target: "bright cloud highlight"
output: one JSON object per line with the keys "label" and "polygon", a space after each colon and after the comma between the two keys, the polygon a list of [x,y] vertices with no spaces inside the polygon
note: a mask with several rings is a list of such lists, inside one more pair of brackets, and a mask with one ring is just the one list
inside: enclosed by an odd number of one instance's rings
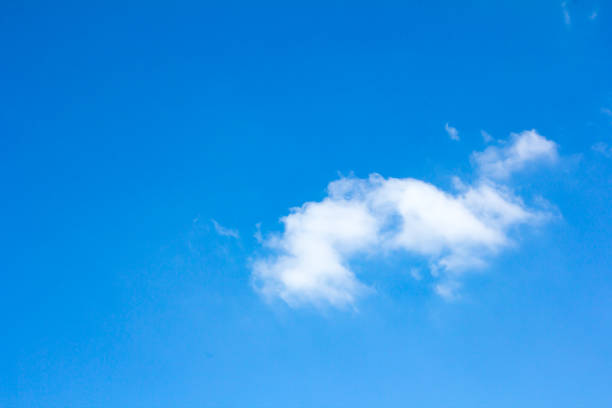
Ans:
{"label": "bright cloud highlight", "polygon": [[358,254],[384,255],[394,251],[403,251],[423,258],[429,263],[432,276],[436,276],[435,291],[441,296],[451,299],[457,296],[461,276],[471,270],[485,267],[488,259],[513,243],[510,233],[512,229],[520,225],[533,225],[546,219],[549,215],[545,209],[529,208],[510,188],[498,183],[523,168],[527,162],[549,161],[557,156],[556,145],[533,130],[513,135],[509,143],[500,147],[491,146],[484,151],[473,155],[480,177],[469,187],[455,177],[456,191],[452,193],[444,191],[429,183],[411,178],[386,178],[375,173],[364,179],[347,177],[331,182],[328,187],[328,195],[321,202],[309,202],[291,210],[290,214],[281,219],[285,232],[272,235],[262,242],[272,253],[254,260],[252,273],[255,285],[260,292],[269,297],[279,297],[292,306],[307,303],[318,305],[346,306],[354,303],[357,297],[368,290],[351,269],[350,260]]}
{"label": "bright cloud highlight", "polygon": [[473,159],[476,163],[483,177],[495,179],[506,179],[513,173],[522,169],[528,164],[541,161],[554,162],[558,159],[557,146],[555,143],[541,136],[534,129],[517,134],[512,134],[510,143],[503,147],[491,146],[481,152],[477,152],[472,155]]}

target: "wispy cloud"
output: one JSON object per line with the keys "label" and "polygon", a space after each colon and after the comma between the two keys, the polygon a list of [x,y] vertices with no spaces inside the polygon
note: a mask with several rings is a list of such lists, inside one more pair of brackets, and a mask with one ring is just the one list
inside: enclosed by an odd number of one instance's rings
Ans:
{"label": "wispy cloud", "polygon": [[260,244],[264,242],[263,236],[261,230],[261,222],[260,222],[256,224],[256,230],[253,236],[256,240]]}
{"label": "wispy cloud", "polygon": [[567,1],[563,1],[561,4],[562,11],[565,24],[568,25],[572,24],[571,23],[571,17],[569,12],[568,5]]}
{"label": "wispy cloud", "polygon": [[239,232],[236,230],[232,230],[234,229],[227,228],[219,224],[216,220],[212,219],[211,221],[213,225],[215,230],[219,235],[224,236],[231,237],[237,239],[239,238]]}
{"label": "wispy cloud", "polygon": [[481,130],[480,132],[483,139],[485,143],[490,143],[493,139],[493,138],[489,133],[484,130]]}
{"label": "wispy cloud", "polygon": [[[521,170],[526,162],[548,161],[552,149],[556,156],[556,144],[533,131],[527,131],[513,136],[506,146],[493,148],[474,154],[479,176],[473,184],[455,183],[458,191],[446,192],[426,182],[410,178],[386,178],[375,173],[366,178],[344,177],[329,184],[327,197],[318,202],[308,202],[291,210],[290,214],[281,219],[285,231],[268,237],[263,243],[271,253],[255,259],[252,268],[253,281],[259,291],[268,297],[279,297],[291,305],[309,303],[319,305],[346,306],[354,303],[359,296],[370,289],[357,278],[349,264],[358,255],[383,256],[391,252],[406,252],[422,258],[429,264],[430,272],[435,281],[433,290],[446,299],[456,299],[461,285],[461,276],[468,271],[485,267],[489,259],[514,242],[508,232],[517,225],[533,225],[546,220],[550,215],[545,205],[535,208],[528,207],[507,185],[499,184],[498,175],[507,180],[511,173]],[[417,279],[422,275],[410,272]]]}
{"label": "wispy cloud", "polygon": [[608,158],[612,158],[612,147],[611,147],[606,143],[602,142],[598,142],[591,147],[593,151],[594,151]]}
{"label": "wispy cloud", "polygon": [[596,10],[594,11],[589,15],[589,19],[591,20],[595,20],[597,18],[598,14],[598,13]]}
{"label": "wispy cloud", "polygon": [[451,139],[456,141],[460,140],[458,130],[455,128],[449,125],[449,123],[446,123],[445,125],[445,129]]}

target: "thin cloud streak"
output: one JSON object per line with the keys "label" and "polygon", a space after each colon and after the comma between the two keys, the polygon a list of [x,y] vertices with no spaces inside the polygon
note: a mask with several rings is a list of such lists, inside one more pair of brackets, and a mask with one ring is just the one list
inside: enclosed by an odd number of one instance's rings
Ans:
{"label": "thin cloud streak", "polygon": [[445,125],[445,129],[449,136],[452,140],[458,141],[460,140],[459,135],[459,133],[457,129],[449,125],[449,123],[446,123]]}
{"label": "thin cloud streak", "polygon": [[481,132],[480,132],[484,142],[487,143],[489,143],[493,141],[493,137],[487,132],[485,130],[481,130]]}
{"label": "thin cloud streak", "polygon": [[561,4],[562,11],[564,19],[565,24],[567,25],[571,25],[571,17],[569,12],[568,7],[567,1],[563,1]]}
{"label": "thin cloud streak", "polygon": [[211,221],[217,234],[221,235],[222,236],[231,237],[237,239],[239,239],[239,232],[236,230],[232,230],[234,229],[227,228],[219,224],[216,220],[212,219],[211,220]]}
{"label": "thin cloud streak", "polygon": [[603,142],[598,142],[591,147],[592,150],[598,153],[603,155],[603,156],[608,158],[612,158],[612,147],[610,147],[607,143]]}

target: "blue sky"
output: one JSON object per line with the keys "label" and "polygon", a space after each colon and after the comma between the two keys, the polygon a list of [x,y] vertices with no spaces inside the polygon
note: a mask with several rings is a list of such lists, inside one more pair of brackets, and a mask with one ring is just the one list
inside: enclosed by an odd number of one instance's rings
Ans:
{"label": "blue sky", "polygon": [[245,407],[398,407],[611,407],[612,353],[612,75],[612,8],[607,1],[516,1],[496,2],[340,2],[278,3],[142,2],[14,2],[1,5],[0,146],[0,248],[2,280],[0,287],[0,405],[8,407]]}

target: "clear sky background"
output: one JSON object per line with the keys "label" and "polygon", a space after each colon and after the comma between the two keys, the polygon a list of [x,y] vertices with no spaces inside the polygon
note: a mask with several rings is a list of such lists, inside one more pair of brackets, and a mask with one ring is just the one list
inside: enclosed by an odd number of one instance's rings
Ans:
{"label": "clear sky background", "polygon": [[[606,1],[435,1],[411,2],[167,2],[4,2],[0,8],[0,266],[0,407],[610,407],[612,403],[612,5]],[[284,251],[269,247],[273,237],[288,239],[280,219],[297,206],[325,199],[329,183],[342,177],[361,181],[372,175],[423,180],[456,198],[453,176],[475,187],[484,180],[475,153],[490,148],[502,155],[519,132],[532,129],[555,146],[555,161],[523,169],[499,187],[525,208],[545,208],[546,220],[505,231],[511,243],[499,248],[479,267],[460,272],[454,296],[440,296],[434,256],[417,256],[409,251],[359,251],[341,261],[366,289],[347,302],[334,303],[328,294],[296,302],[304,288],[263,292],[254,265],[263,260],[273,267]]]}

